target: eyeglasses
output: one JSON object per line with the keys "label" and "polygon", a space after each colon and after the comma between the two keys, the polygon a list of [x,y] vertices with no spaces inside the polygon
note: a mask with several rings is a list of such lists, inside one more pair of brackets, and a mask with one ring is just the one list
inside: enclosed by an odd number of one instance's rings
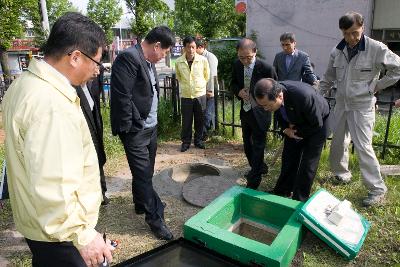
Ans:
{"label": "eyeglasses", "polygon": [[241,60],[252,60],[254,56],[239,56],[238,58]]}
{"label": "eyeglasses", "polygon": [[[87,54],[80,50],[77,50],[81,53],[95,63],[99,69],[102,69],[103,67],[102,63],[101,63],[97,61]],[[72,52],[69,52],[68,55],[71,56],[72,54]]]}

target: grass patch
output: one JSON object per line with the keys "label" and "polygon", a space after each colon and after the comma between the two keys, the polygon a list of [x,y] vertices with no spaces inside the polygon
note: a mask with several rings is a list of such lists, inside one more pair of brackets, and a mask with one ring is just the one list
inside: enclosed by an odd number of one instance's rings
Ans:
{"label": "grass patch", "polygon": [[158,129],[157,127],[158,135],[158,140],[161,142],[165,141],[176,140],[180,138],[181,127],[180,122],[181,124],[181,118],[175,118],[173,114],[173,107],[171,101],[168,101],[163,98],[160,98],[158,108]]}
{"label": "grass patch", "polygon": [[[240,110],[241,108],[240,103],[237,99],[229,97],[225,97],[223,101],[220,97],[218,107],[219,105],[218,118],[219,122],[223,122],[229,124],[234,124],[239,125],[241,124],[240,119]],[[238,141],[242,140],[242,133],[240,127],[236,127],[232,128],[231,126],[226,126],[219,124],[219,130],[215,134],[222,137],[226,140]],[[223,110],[223,104],[224,106],[224,113]]]}
{"label": "grass patch", "polygon": [[17,252],[17,251],[11,254],[10,259],[11,266],[24,267],[28,267],[32,266],[32,254],[29,252]]}
{"label": "grass patch", "polygon": [[113,136],[111,130],[110,115],[110,111],[109,107],[102,107],[101,110],[103,121],[103,134],[104,146],[107,158],[107,161],[105,167],[105,173],[108,177],[114,174],[120,169],[123,164],[123,159],[125,159],[125,152],[122,144],[118,136]]}
{"label": "grass patch", "polygon": [[[388,144],[393,145],[400,145],[400,110],[396,110],[393,111],[390,123],[388,135]],[[373,142],[379,144],[383,144],[384,142],[386,128],[388,115],[386,114],[376,113],[376,121],[374,129],[374,133]],[[381,159],[381,164],[398,164],[400,157],[400,149],[388,148],[390,149],[386,149],[384,160]],[[382,156],[383,147],[375,147],[375,149],[377,156]]]}
{"label": "grass patch", "polygon": [[[302,261],[302,266],[329,266],[333,267],[350,266],[398,266],[400,262],[400,179],[397,177],[387,177],[385,180],[388,190],[387,200],[385,205],[380,207],[364,208],[361,202],[363,198],[367,196],[367,191],[362,183],[357,158],[355,154],[350,154],[350,167],[353,177],[349,184],[341,185],[333,185],[329,180],[330,173],[328,159],[330,142],[328,142],[327,147],[323,150],[316,178],[313,185],[312,192],[316,192],[319,188],[324,188],[340,199],[346,199],[352,202],[354,208],[371,222],[372,226],[357,258],[352,261],[346,261],[332,249],[309,232],[300,250]],[[266,177],[265,176],[260,187],[265,190],[272,189],[280,172],[280,161],[277,164],[270,167],[270,171]],[[269,149],[277,150],[277,140],[270,137],[267,145]],[[271,161],[272,150],[271,153],[267,153],[267,161]]]}

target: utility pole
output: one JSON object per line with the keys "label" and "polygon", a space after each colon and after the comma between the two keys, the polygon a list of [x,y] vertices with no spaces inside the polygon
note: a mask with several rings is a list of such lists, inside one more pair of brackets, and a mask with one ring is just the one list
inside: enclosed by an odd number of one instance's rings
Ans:
{"label": "utility pole", "polygon": [[40,13],[42,21],[42,27],[44,32],[46,36],[47,37],[48,37],[50,30],[48,18],[47,9],[46,0],[39,0],[39,5]]}

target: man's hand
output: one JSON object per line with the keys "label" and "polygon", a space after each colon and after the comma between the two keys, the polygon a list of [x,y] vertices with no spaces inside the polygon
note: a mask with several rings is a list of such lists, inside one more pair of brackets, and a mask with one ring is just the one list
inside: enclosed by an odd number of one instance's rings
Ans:
{"label": "man's hand", "polygon": [[320,89],[319,88],[320,81],[319,80],[315,80],[313,83],[312,87],[316,90]]}
{"label": "man's hand", "polygon": [[397,99],[395,102],[395,107],[398,107],[396,108],[400,107],[400,99]]}
{"label": "man's hand", "polygon": [[206,93],[206,97],[209,98],[213,97],[214,95],[215,94],[211,91],[207,91]]}
{"label": "man's hand", "polygon": [[291,128],[287,128],[282,132],[290,138],[293,138],[299,140],[303,139],[303,138],[296,135],[297,130]]}
{"label": "man's hand", "polygon": [[110,242],[106,242],[109,244],[106,244],[102,237],[100,233],[97,233],[96,237],[88,244],[79,251],[87,266],[92,267],[97,267],[104,262],[105,258],[109,264],[112,262],[111,247]]}
{"label": "man's hand", "polygon": [[240,98],[241,97],[243,100],[248,101],[249,101],[249,93],[247,88],[244,88],[240,90],[238,94]]}

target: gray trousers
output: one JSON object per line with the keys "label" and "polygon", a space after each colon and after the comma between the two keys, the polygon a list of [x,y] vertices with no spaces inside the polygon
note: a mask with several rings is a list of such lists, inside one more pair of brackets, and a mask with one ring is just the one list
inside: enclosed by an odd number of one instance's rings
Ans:
{"label": "gray trousers", "polygon": [[380,173],[380,166],[372,146],[372,137],[375,120],[375,112],[374,108],[367,110],[362,110],[346,111],[342,108],[335,106],[332,128],[333,137],[330,149],[330,154],[329,159],[332,172],[344,180],[350,180],[352,176],[348,168],[349,160],[349,144],[352,139],[358,157],[361,174],[364,184],[367,188],[370,194],[375,195],[386,193],[387,189]]}

